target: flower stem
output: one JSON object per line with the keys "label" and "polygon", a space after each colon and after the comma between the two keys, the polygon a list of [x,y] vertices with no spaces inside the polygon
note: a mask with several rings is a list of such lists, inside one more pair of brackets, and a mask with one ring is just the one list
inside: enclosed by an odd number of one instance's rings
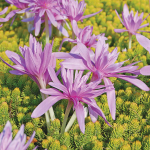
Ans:
{"label": "flower stem", "polygon": [[70,129],[77,117],[76,116],[76,112],[74,112],[66,127],[65,130],[65,132],[68,132],[69,128]]}
{"label": "flower stem", "polygon": [[[66,131],[67,133],[72,126],[77,117],[76,116],[76,112],[74,112],[66,127],[65,129],[65,133]],[[85,114],[85,118],[86,118],[88,114],[88,110],[86,106],[84,109]]]}
{"label": "flower stem", "polygon": [[129,49],[131,49],[132,39],[132,34],[129,33]]}
{"label": "flower stem", "polygon": [[63,122],[61,129],[61,136],[65,131],[65,127],[67,122],[68,116],[70,112],[71,108],[73,104],[73,102],[69,100],[68,103],[65,113],[65,114]]}
{"label": "flower stem", "polygon": [[[75,39],[75,35],[72,29],[72,39],[74,40]],[[71,50],[73,48],[75,44],[73,43],[71,43]]]}
{"label": "flower stem", "polygon": [[46,38],[46,44],[49,43],[49,31],[48,18],[47,13],[45,13],[45,26]]}
{"label": "flower stem", "polygon": [[[47,126],[48,133],[49,133],[50,125],[50,121],[49,114],[50,113],[51,120],[53,121],[55,119],[55,115],[53,109],[53,108],[52,106],[49,110],[49,112],[48,114],[48,110],[45,114],[45,115]],[[46,85],[44,85],[43,79],[39,79],[38,82],[39,80],[40,89],[46,89]],[[43,100],[45,100],[48,96],[45,94],[41,93],[42,99]]]}

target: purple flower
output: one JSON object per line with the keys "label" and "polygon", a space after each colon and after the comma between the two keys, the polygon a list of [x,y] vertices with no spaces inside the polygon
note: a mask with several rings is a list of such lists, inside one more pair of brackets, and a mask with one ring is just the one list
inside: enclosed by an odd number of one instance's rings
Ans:
{"label": "purple flower", "polygon": [[[10,122],[8,120],[4,128],[2,133],[0,133],[0,150],[26,150],[32,141],[35,135],[35,130],[33,133],[28,142],[25,145],[26,139],[26,134],[24,134],[24,125],[21,126],[20,129],[14,139],[12,141],[12,127]],[[37,148],[35,146],[34,150]]]}
{"label": "purple flower", "polygon": [[114,31],[118,33],[125,32],[127,31],[130,35],[135,35],[138,41],[144,48],[150,52],[149,45],[149,43],[145,43],[144,41],[148,39],[147,38],[137,33],[138,32],[148,32],[150,31],[146,31],[138,30],[149,25],[149,23],[142,25],[141,24],[146,20],[149,15],[144,19],[141,18],[143,18],[143,14],[142,12],[140,16],[138,16],[138,10],[135,16],[134,15],[132,10],[129,14],[129,11],[127,5],[125,4],[123,8],[122,16],[122,20],[120,17],[117,11],[115,10],[117,15],[119,18],[121,22],[126,28],[127,29],[114,29]]}
{"label": "purple flower", "polygon": [[[80,42],[82,43],[87,47],[88,47],[89,50],[92,54],[93,50],[92,52],[91,47],[95,47],[94,48],[96,47],[97,39],[99,39],[100,36],[104,36],[102,35],[92,35],[93,27],[87,26],[85,28],[81,29],[78,28],[77,22],[73,20],[74,21],[72,21],[74,25],[73,26],[73,31],[76,36],[76,37],[75,41],[74,39],[66,38],[63,39],[59,49],[60,51],[62,47],[62,44],[66,41],[68,41],[74,43],[78,44],[76,43]],[[71,51],[71,53],[79,53],[77,46],[74,46]],[[107,38],[104,37],[106,41]]]}
{"label": "purple flower", "polygon": [[[5,0],[6,2],[13,5],[17,7],[19,9],[11,11],[5,18],[0,18],[0,22],[6,22],[10,20],[8,19],[12,19],[10,18],[14,17],[12,21],[12,24],[15,18],[16,13],[20,11],[22,9],[24,9],[28,7],[27,4],[23,3],[18,0]],[[8,8],[6,7],[4,10],[4,14],[6,12]]]}
{"label": "purple flower", "polygon": [[28,74],[40,87],[39,82],[44,82],[45,86],[50,80],[50,78],[47,69],[49,67],[55,68],[56,62],[55,56],[52,54],[52,50],[53,42],[52,45],[48,43],[45,47],[43,52],[42,49],[42,45],[38,42],[36,40],[31,34],[30,36],[29,43],[30,47],[25,46],[23,47],[19,47],[21,53],[24,58],[17,54],[8,50],[6,51],[6,55],[8,56],[10,60],[14,62],[15,64],[16,65],[12,66],[7,63],[1,58],[4,63],[16,70],[11,70],[10,73],[18,75]]}
{"label": "purple flower", "polygon": [[[142,89],[142,90],[149,91],[149,89],[147,85],[138,79],[137,80],[137,75],[141,74],[140,73],[140,70],[137,70],[138,66],[132,66],[138,62],[136,62],[131,64],[123,67],[121,66],[125,63],[123,62],[115,63],[119,54],[118,52],[117,54],[117,48],[116,48],[110,53],[109,54],[108,48],[108,44],[105,44],[105,41],[102,37],[97,43],[96,48],[95,55],[91,55],[90,56],[89,51],[84,44],[80,43],[77,44],[82,59],[72,59],[74,58],[67,59],[63,62],[60,64],[64,67],[69,69],[88,70],[89,70],[94,73],[93,74],[92,81],[97,80],[99,77],[104,80],[105,86],[111,85],[113,86],[112,82],[109,79],[109,77],[114,77],[122,79],[127,81]],[[109,108],[113,119],[115,119],[116,106],[115,103],[116,103],[115,90],[112,90],[107,92],[107,96]],[[135,74],[135,76],[123,75],[119,73],[130,73]]]}
{"label": "purple flower", "polygon": [[[61,8],[62,8],[62,14],[63,14],[72,22],[74,19],[76,22],[80,21],[84,20],[83,19],[91,17],[97,14],[101,11],[103,10],[101,10],[95,13],[89,15],[83,16],[83,15],[86,5],[84,0],[79,3],[78,4],[78,0],[58,0]],[[72,25],[73,27],[73,24]]]}
{"label": "purple flower", "polygon": [[[0,15],[2,15],[6,13],[8,9],[8,7],[4,8],[0,13]],[[4,25],[2,24],[0,26],[1,27]]]}
{"label": "purple flower", "polygon": [[[99,115],[104,119],[107,124],[109,124],[106,119],[105,116],[94,100],[94,98],[107,91],[105,89],[101,89],[95,90],[100,82],[100,81],[91,82],[87,85],[86,83],[90,75],[90,72],[85,75],[82,77],[83,70],[78,72],[76,69],[75,76],[74,78],[74,71],[72,70],[67,70],[63,68],[62,67],[61,73],[63,84],[59,81],[53,69],[49,67],[49,71],[52,81],[54,81],[49,83],[50,86],[55,87],[53,88],[45,89],[41,89],[41,92],[45,94],[51,95],[37,106],[30,117],[34,118],[38,117],[42,115],[53,105],[60,100],[64,99],[68,99],[68,101],[73,103],[73,108],[75,109],[77,118],[79,125],[80,129],[84,134],[85,128],[85,123],[84,121],[85,117],[84,112],[84,108],[81,102],[86,103],[88,106],[90,115],[93,122],[97,120],[98,115]],[[99,88],[101,87],[105,87],[103,86],[99,86]]]}
{"label": "purple flower", "polygon": [[58,28],[65,36],[69,36],[65,29],[61,26],[61,23],[64,22],[66,23],[65,19],[68,19],[65,16],[61,15],[60,10],[60,6],[59,8],[57,0],[20,0],[20,1],[28,4],[29,8],[27,8],[19,12],[20,13],[22,13],[30,11],[30,12],[35,14],[34,17],[33,17],[26,19],[22,20],[25,22],[30,21],[34,21],[35,33],[36,37],[39,34],[41,26],[41,24],[45,22],[45,18],[44,17],[45,13],[47,14],[49,21],[49,25],[51,25],[51,24]]}

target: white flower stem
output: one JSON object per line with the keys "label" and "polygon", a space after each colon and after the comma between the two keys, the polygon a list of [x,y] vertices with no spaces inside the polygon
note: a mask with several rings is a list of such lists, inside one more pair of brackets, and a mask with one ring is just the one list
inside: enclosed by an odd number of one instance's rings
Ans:
{"label": "white flower stem", "polygon": [[49,31],[48,18],[47,13],[45,13],[45,26],[46,38],[46,44],[49,43]]}
{"label": "white flower stem", "polygon": [[132,34],[129,33],[129,49],[131,49],[132,41]]}
{"label": "white flower stem", "polygon": [[[74,112],[66,127],[65,129],[65,133],[66,131],[67,133],[72,126],[77,117],[76,116],[76,112]],[[88,114],[88,110],[86,106],[84,109],[85,114],[85,118],[86,118]]]}
{"label": "white flower stem", "polygon": [[[49,110],[49,111],[46,112],[45,115],[47,126],[48,134],[49,132],[50,126],[50,122],[49,113],[52,121],[55,119],[55,115],[53,109],[53,108],[52,106]],[[40,85],[40,89],[46,89],[46,85],[44,84],[43,79],[40,79],[38,80]],[[45,100],[48,96],[45,94],[41,93],[42,99],[43,100]]]}
{"label": "white flower stem", "polygon": [[72,126],[77,117],[76,116],[76,112],[74,112],[66,127],[65,129],[65,133],[66,131],[67,133]]}
{"label": "white flower stem", "polygon": [[68,116],[70,112],[71,108],[73,104],[73,102],[69,100],[68,103],[65,113],[65,114],[63,122],[61,129],[61,136],[65,131],[65,127],[67,122]]}
{"label": "white flower stem", "polygon": [[[72,29],[72,39],[74,40],[75,39],[75,35]],[[73,43],[71,43],[71,50],[73,48],[75,44]]]}

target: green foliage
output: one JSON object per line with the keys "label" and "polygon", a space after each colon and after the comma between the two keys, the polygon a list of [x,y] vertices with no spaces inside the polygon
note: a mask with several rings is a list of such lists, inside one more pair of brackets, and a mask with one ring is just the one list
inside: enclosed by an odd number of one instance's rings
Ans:
{"label": "green foliage", "polygon": [[8,120],[10,120],[8,109],[8,104],[6,102],[2,102],[2,104],[0,106],[0,117],[1,115],[0,120],[0,125],[5,125]]}

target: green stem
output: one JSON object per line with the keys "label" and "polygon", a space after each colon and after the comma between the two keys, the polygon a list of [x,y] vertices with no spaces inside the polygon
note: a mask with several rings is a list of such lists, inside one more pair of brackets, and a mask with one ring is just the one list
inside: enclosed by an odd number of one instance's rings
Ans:
{"label": "green stem", "polygon": [[[75,39],[75,35],[72,29],[72,39],[74,40]],[[73,43],[71,43],[71,50],[73,48],[75,44]]]}
{"label": "green stem", "polygon": [[132,39],[132,34],[129,33],[129,49],[131,49]]}
{"label": "green stem", "polygon": [[49,31],[48,18],[47,13],[45,13],[45,26],[46,38],[46,44],[49,43]]}
{"label": "green stem", "polygon": [[61,129],[61,136],[65,131],[65,127],[67,122],[68,116],[70,112],[71,108],[73,104],[73,102],[69,100],[68,103],[65,114],[63,122]]}

